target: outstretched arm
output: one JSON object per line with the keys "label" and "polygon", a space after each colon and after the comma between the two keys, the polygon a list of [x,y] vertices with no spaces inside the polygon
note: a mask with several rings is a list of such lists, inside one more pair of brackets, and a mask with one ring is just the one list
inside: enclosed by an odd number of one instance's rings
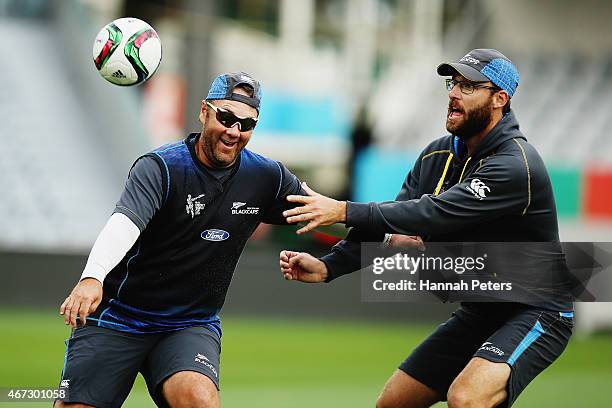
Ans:
{"label": "outstretched arm", "polygon": [[[369,231],[351,227],[345,239],[332,247],[330,253],[320,258],[326,269],[327,275],[324,281],[329,282],[338,277],[360,270],[362,266],[361,247],[362,242],[380,242],[387,246],[395,248],[410,248],[424,251],[424,243],[420,237],[404,235],[377,233],[373,234]],[[419,157],[412,170],[408,173],[396,198],[397,202],[416,198],[418,194],[418,183],[421,161]],[[289,264],[288,260],[292,254],[300,254],[292,251],[282,251],[281,256],[281,270]],[[307,194],[318,195],[303,182],[302,187]],[[302,264],[301,258],[297,258],[294,262]],[[294,275],[289,275],[290,279]],[[300,230],[298,233],[304,232]]]}
{"label": "outstretched arm", "polygon": [[289,222],[308,222],[306,226],[300,229],[297,233],[303,233],[319,226],[342,222],[349,226],[375,233],[419,234],[425,236],[458,230],[488,221],[510,213],[525,211],[529,203],[528,178],[524,167],[507,162],[513,160],[500,154],[496,156],[475,173],[438,196],[428,195],[406,201],[394,201],[379,203],[357,203],[338,201],[307,189],[309,196],[287,196],[288,201],[304,205],[283,212]]}
{"label": "outstretched arm", "polygon": [[286,280],[295,280],[303,282],[312,283],[325,282],[328,276],[327,267],[324,262],[316,258],[308,253],[283,250],[280,254],[280,270]]}
{"label": "outstretched arm", "polygon": [[302,183],[302,187],[308,195],[291,195],[287,196],[287,201],[294,203],[303,204],[303,205],[283,212],[283,215],[286,219],[288,223],[307,222],[308,224],[297,230],[297,234],[302,234],[311,230],[319,226],[331,225],[337,223],[346,222],[347,208],[347,201],[339,201],[320,194],[309,188],[306,183]]}

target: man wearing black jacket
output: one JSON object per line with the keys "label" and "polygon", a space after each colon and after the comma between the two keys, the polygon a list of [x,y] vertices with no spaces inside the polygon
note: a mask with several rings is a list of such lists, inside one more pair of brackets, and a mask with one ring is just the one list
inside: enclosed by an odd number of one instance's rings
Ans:
{"label": "man wearing black jacket", "polygon": [[[544,163],[537,152],[521,133],[509,103],[519,83],[518,72],[510,60],[498,51],[489,49],[475,49],[456,62],[439,64],[437,71],[446,81],[449,98],[446,127],[450,134],[434,141],[424,149],[407,177],[395,201],[376,203],[339,202],[316,193],[305,186],[308,197],[289,196],[288,200],[304,205],[284,212],[288,222],[307,222],[297,233],[306,232],[318,226],[341,222],[352,228],[347,237],[333,248],[331,253],[318,260],[306,253],[281,251],[280,267],[286,279],[310,282],[330,281],[337,277],[360,269],[360,243],[367,241],[396,245],[420,245],[418,235],[428,242],[540,242],[559,243],[558,226],[552,188]],[[530,381],[553,362],[563,352],[571,334],[573,323],[573,307],[570,293],[561,291],[561,295],[540,303],[485,303],[463,302],[460,308],[410,355],[388,381],[377,403],[378,407],[427,407],[447,399],[449,407],[477,407],[510,406]],[[553,259],[563,254],[550,252],[545,255]]]}

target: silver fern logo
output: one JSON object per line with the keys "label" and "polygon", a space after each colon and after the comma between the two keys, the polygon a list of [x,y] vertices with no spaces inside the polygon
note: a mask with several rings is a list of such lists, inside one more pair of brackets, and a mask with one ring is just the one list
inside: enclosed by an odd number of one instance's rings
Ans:
{"label": "silver fern logo", "polygon": [[231,214],[234,215],[254,215],[259,214],[260,207],[245,207],[247,204],[243,202],[233,202],[231,209]]}

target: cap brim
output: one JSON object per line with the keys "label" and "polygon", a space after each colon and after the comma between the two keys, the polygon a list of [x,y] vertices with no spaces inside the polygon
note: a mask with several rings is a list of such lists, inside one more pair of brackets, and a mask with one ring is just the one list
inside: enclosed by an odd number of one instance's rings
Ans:
{"label": "cap brim", "polygon": [[468,65],[460,63],[441,63],[437,68],[437,73],[441,76],[451,76],[457,73],[461,75],[470,81],[479,82],[486,82],[491,80],[476,69]]}

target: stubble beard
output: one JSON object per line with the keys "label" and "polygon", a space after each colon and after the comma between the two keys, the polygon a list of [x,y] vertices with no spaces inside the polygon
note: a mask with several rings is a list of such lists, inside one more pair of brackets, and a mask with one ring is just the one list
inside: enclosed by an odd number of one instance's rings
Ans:
{"label": "stubble beard", "polygon": [[204,153],[212,165],[216,168],[222,168],[230,166],[236,159],[236,155],[229,160],[225,160],[222,156],[217,154],[215,150],[215,145],[220,142],[220,138],[214,139],[213,135],[207,134],[206,129],[204,129],[203,136],[203,147]]}

